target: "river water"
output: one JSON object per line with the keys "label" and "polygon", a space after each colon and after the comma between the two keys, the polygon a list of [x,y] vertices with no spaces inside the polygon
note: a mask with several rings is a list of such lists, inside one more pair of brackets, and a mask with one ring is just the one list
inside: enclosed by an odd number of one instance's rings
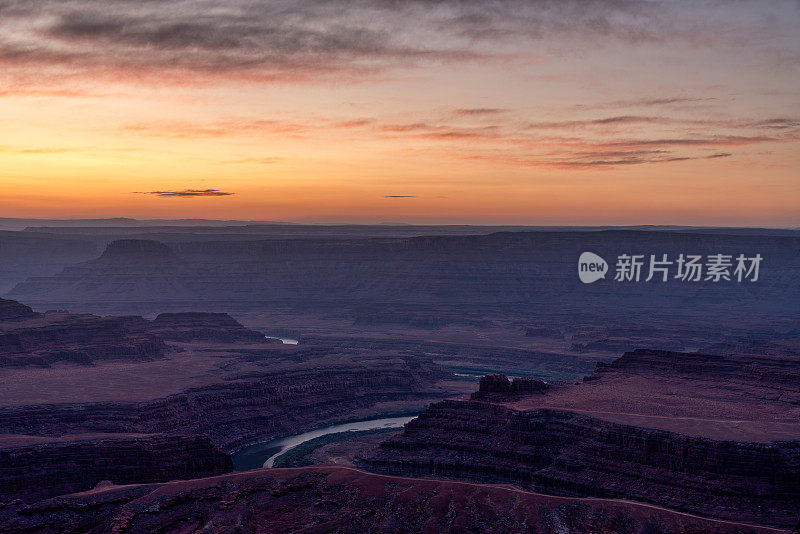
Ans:
{"label": "river water", "polygon": [[284,344],[292,345],[296,345],[299,343],[298,340],[290,338],[277,337],[271,336],[264,336],[268,339],[272,339],[279,340]]}
{"label": "river water", "polygon": [[273,467],[274,461],[278,456],[302,443],[327,434],[349,431],[355,431],[372,430],[388,428],[400,428],[406,423],[412,420],[415,416],[398,417],[375,419],[335,425],[295,435],[259,443],[243,448],[232,455],[235,470],[239,471],[263,467]]}

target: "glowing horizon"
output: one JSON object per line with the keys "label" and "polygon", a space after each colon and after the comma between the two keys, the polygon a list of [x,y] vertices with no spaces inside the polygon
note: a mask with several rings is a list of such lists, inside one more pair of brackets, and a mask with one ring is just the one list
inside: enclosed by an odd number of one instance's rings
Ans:
{"label": "glowing horizon", "polygon": [[572,0],[556,3],[517,0],[416,2],[235,0],[223,6],[203,0],[139,3],[111,0],[101,6],[89,0],[9,0],[0,4],[0,107],[4,116],[0,145],[0,217],[79,218],[207,218],[301,222],[356,222],[621,225],[800,226],[800,38],[800,6],[795,2],[647,2]]}

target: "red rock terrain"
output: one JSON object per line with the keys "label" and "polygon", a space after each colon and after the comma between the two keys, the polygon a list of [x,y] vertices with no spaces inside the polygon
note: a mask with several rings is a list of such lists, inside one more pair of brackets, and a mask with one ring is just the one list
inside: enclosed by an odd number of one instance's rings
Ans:
{"label": "red rock terrain", "polygon": [[787,527],[796,525],[800,519],[800,397],[797,360],[747,356],[728,357],[653,351],[634,351],[610,364],[599,364],[596,373],[578,385],[537,388],[524,395],[503,376],[486,377],[473,400],[448,400],[435,404],[408,425],[402,433],[383,443],[379,450],[362,458],[370,468],[392,473],[432,475],[486,482],[501,482],[560,495],[623,498],[714,517]]}
{"label": "red rock terrain", "polygon": [[164,314],[151,321],[138,317],[102,317],[61,313],[37,314],[14,301],[0,301],[7,319],[0,322],[6,344],[0,347],[0,450],[0,500],[22,498],[27,501],[64,492],[89,489],[104,478],[117,483],[140,482],[199,477],[231,469],[230,459],[224,454],[245,445],[345,420],[421,409],[430,402],[452,394],[452,388],[445,382],[451,375],[438,366],[412,356],[363,350],[347,351],[334,347],[285,346],[268,342],[263,335],[247,329],[226,314],[190,313]]}
{"label": "red rock terrain", "polygon": [[[412,328],[442,328],[434,341],[419,334],[412,339],[306,336],[298,347],[273,344],[224,313],[165,313],[154,319],[35,312],[18,302],[0,301],[0,470],[0,531],[159,531],[368,531],[479,531],[736,532],[755,531],[740,521],[783,528],[797,524],[800,499],[800,364],[797,356],[733,355],[635,351],[597,369],[576,385],[494,375],[484,379],[473,399],[439,401],[376,451],[372,443],[358,455],[359,464],[389,474],[457,478],[465,482],[416,480],[321,468],[251,473],[165,484],[167,480],[204,477],[231,468],[225,454],[249,444],[350,419],[363,419],[416,409],[464,391],[436,361],[464,362],[465,354],[483,366],[567,357],[557,352],[536,352],[537,337],[518,327],[519,349],[448,339],[448,332],[482,325],[440,326],[439,315],[415,314]],[[171,264],[181,265],[166,248],[125,244],[124,254],[139,247]],[[91,490],[100,480],[132,485]],[[520,487],[560,495],[548,497],[520,491]],[[484,482],[514,484],[519,488],[480,486]],[[140,343],[151,343],[157,350],[141,352]],[[569,343],[566,339],[547,338],[542,343]]]}
{"label": "red rock terrain", "polygon": [[344,467],[322,466],[310,468],[258,470],[197,480],[145,485],[102,486],[87,492],[54,498],[30,505],[12,504],[0,507],[0,528],[9,533],[33,532],[50,533],[142,533],[165,532],[197,533],[372,532],[474,532],[497,533],[606,532],[625,534],[653,533],[718,533],[763,534],[788,531],[702,518],[649,505],[605,499],[587,499],[546,496],[508,487],[450,481],[381,476]]}

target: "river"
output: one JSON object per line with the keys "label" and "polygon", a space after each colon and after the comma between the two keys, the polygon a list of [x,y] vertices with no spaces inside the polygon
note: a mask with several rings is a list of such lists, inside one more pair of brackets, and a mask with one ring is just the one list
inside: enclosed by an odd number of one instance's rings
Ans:
{"label": "river", "polygon": [[277,337],[271,336],[264,336],[268,339],[272,339],[281,341],[282,344],[292,345],[296,345],[299,344],[298,340],[290,338]]}
{"label": "river", "polygon": [[330,426],[299,434],[259,443],[241,449],[232,455],[235,470],[239,471],[263,467],[271,468],[276,458],[285,452],[309,440],[328,434],[349,431],[373,430],[387,428],[400,428],[406,423],[412,420],[416,416],[403,416],[368,420]]}

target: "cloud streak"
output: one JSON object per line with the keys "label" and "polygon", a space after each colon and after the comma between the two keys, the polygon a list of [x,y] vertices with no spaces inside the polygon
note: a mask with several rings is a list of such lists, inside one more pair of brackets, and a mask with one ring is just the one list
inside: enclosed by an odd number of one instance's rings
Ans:
{"label": "cloud streak", "polygon": [[184,198],[207,197],[217,197],[234,195],[236,193],[224,191],[216,189],[186,189],[184,190],[167,190],[143,192],[133,192],[136,194],[143,194],[166,198]]}
{"label": "cloud streak", "polygon": [[[461,115],[446,114],[415,122],[405,122],[367,118],[349,120],[316,118],[292,121],[234,118],[208,123],[155,122],[124,125],[123,131],[134,134],[191,140],[198,138],[237,137],[249,140],[260,137],[311,139],[319,137],[384,140],[412,150],[416,147],[434,150],[446,155],[457,154],[459,159],[491,161],[511,165],[544,166],[563,169],[578,168],[620,167],[681,161],[728,158],[734,154],[720,150],[770,143],[797,142],[800,138],[800,119],[789,117],[738,120],[658,115],[623,115],[549,122],[521,122],[512,114],[488,113],[478,126],[464,126]],[[280,160],[255,155],[223,162],[272,164]]]}

